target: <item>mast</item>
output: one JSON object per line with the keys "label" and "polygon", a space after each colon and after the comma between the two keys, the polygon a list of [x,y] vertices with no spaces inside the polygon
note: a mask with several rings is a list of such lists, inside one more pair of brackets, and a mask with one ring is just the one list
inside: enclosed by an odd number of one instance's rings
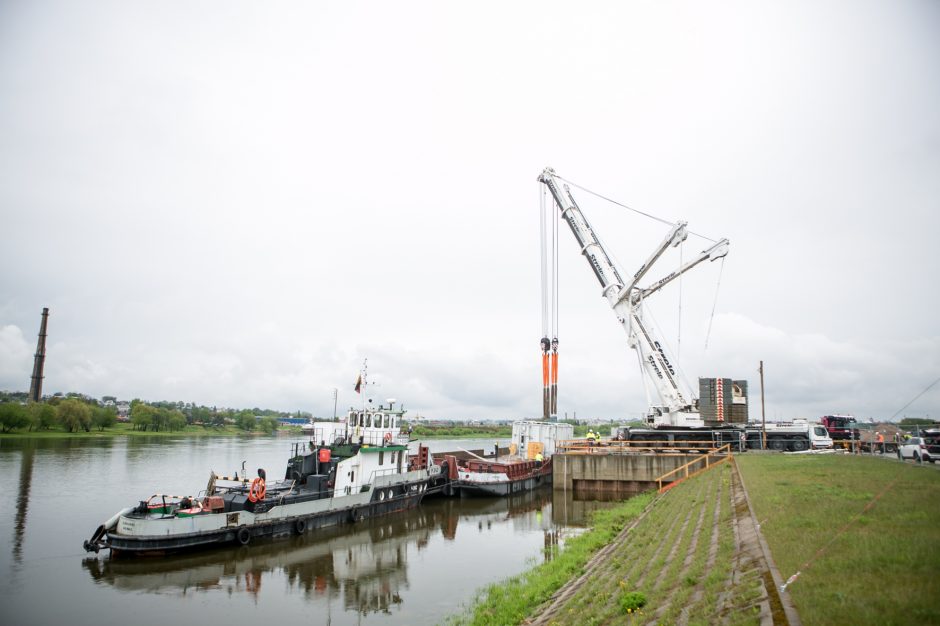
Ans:
{"label": "mast", "polygon": [[34,366],[31,381],[29,395],[29,400],[33,402],[40,402],[42,397],[42,384],[46,349],[47,323],[49,312],[48,307],[44,307],[42,311],[42,318],[34,361]]}

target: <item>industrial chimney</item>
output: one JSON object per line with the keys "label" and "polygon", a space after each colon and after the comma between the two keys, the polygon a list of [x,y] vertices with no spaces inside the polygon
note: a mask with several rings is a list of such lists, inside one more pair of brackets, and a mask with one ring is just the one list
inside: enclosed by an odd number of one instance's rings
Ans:
{"label": "industrial chimney", "polygon": [[34,365],[29,394],[29,400],[35,402],[41,401],[42,395],[42,386],[44,363],[45,358],[48,314],[49,309],[47,307],[42,310],[42,319],[38,339],[37,348],[35,356]]}

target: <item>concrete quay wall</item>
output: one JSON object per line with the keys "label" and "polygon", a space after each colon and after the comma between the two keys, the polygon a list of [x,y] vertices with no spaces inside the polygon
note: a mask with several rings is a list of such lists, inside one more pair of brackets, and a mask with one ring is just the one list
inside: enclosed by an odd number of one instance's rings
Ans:
{"label": "concrete quay wall", "polygon": [[563,454],[553,456],[553,488],[557,490],[569,490],[573,492],[596,492],[639,493],[655,487],[657,478],[702,455],[670,454]]}

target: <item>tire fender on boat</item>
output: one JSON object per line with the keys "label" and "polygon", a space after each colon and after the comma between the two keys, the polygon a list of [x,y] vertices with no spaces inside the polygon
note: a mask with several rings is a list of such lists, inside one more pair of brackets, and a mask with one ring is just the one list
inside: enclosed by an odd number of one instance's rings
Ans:
{"label": "tire fender on boat", "polygon": [[249,545],[251,538],[251,532],[247,527],[243,526],[239,528],[236,534],[236,538],[238,542],[242,545]]}
{"label": "tire fender on boat", "polygon": [[300,519],[295,522],[294,527],[296,534],[301,535],[305,533],[307,523],[305,519]]}
{"label": "tire fender on boat", "polygon": [[350,510],[349,518],[351,523],[357,523],[363,519],[363,514],[361,510],[362,509],[354,508]]}

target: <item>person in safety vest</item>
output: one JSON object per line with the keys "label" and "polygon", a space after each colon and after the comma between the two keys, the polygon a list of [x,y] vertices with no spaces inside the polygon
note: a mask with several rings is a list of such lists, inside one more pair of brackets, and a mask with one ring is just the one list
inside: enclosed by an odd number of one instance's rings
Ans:
{"label": "person in safety vest", "polygon": [[537,464],[537,465],[541,466],[543,461],[543,456],[541,452],[538,452],[535,456],[535,460]]}
{"label": "person in safety vest", "polygon": [[586,436],[589,445],[594,445],[596,438],[596,436],[592,429],[589,429],[589,430]]}

